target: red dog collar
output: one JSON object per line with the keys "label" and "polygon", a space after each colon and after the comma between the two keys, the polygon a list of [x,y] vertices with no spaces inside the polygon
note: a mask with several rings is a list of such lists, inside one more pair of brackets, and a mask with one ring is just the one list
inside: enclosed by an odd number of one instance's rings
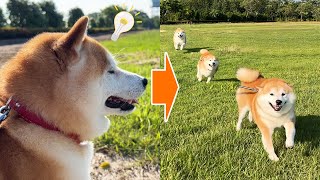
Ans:
{"label": "red dog collar", "polygon": [[79,135],[71,133],[70,134],[66,134],[63,132],[58,128],[46,122],[43,118],[32,112],[27,109],[26,106],[25,106],[18,102],[10,98],[8,104],[9,107],[17,112],[20,117],[27,122],[30,123],[40,126],[45,129],[46,129],[59,132],[63,134],[72,139],[78,144],[81,142],[79,138]]}

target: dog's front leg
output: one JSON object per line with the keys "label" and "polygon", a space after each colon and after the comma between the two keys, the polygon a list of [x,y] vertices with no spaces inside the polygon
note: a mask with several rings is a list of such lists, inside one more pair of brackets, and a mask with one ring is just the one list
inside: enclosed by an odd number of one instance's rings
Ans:
{"label": "dog's front leg", "polygon": [[262,139],[263,145],[268,154],[269,159],[273,161],[278,161],[279,159],[275,153],[274,150],[272,139],[273,130],[268,129],[270,128],[264,127],[259,127],[259,128],[261,131],[262,135]]}
{"label": "dog's front leg", "polygon": [[202,74],[200,72],[199,66],[197,69],[197,77],[199,82],[203,81],[202,80]]}
{"label": "dog's front leg", "polygon": [[286,148],[292,148],[294,145],[295,130],[295,126],[294,122],[290,121],[290,122],[284,124],[284,126],[286,133],[286,140],[285,144]]}
{"label": "dog's front leg", "polygon": [[207,79],[207,82],[205,83],[209,83],[211,81],[212,77],[210,75]]}
{"label": "dog's front leg", "polygon": [[183,50],[186,44],[184,43],[182,43],[180,47],[180,50]]}
{"label": "dog's front leg", "polygon": [[251,110],[249,110],[248,119],[251,123],[252,121],[253,117],[252,119],[252,114]]}
{"label": "dog's front leg", "polygon": [[179,43],[174,43],[174,47],[176,51],[177,50],[179,49],[178,44]]}

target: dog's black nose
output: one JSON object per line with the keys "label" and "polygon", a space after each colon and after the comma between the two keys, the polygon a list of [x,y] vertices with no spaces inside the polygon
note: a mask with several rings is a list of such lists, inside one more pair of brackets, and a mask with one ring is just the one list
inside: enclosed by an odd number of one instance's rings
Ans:
{"label": "dog's black nose", "polygon": [[217,63],[213,63],[214,67],[216,64]]}
{"label": "dog's black nose", "polygon": [[148,81],[145,77],[142,81],[144,87],[146,87],[148,83]]}
{"label": "dog's black nose", "polygon": [[282,101],[280,100],[276,100],[276,105],[281,105],[282,103]]}

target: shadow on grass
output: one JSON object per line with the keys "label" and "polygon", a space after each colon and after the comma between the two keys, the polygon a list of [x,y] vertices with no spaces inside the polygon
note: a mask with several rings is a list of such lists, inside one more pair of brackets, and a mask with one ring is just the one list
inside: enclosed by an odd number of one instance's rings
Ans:
{"label": "shadow on grass", "polygon": [[228,81],[239,82],[239,80],[235,78],[228,78],[226,79],[215,79],[212,81]]}
{"label": "shadow on grass", "polygon": [[[298,142],[311,144],[309,146],[310,151],[311,150],[320,147],[320,116],[313,115],[310,115],[306,116],[297,116],[296,119],[297,119],[296,126],[296,141]],[[310,152],[306,152],[307,154]]]}
{"label": "shadow on grass", "polygon": [[210,51],[211,50],[213,50],[213,48],[207,47],[204,47],[200,48],[187,48],[183,49],[186,51],[184,53],[199,52],[200,52],[201,49],[206,49]]}

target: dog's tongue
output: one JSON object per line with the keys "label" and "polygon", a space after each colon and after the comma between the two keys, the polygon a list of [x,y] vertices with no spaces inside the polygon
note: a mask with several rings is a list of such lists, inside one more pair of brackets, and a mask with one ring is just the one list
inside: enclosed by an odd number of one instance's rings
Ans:
{"label": "dog's tongue", "polygon": [[276,105],[275,108],[278,112],[281,108],[281,106],[280,105]]}

